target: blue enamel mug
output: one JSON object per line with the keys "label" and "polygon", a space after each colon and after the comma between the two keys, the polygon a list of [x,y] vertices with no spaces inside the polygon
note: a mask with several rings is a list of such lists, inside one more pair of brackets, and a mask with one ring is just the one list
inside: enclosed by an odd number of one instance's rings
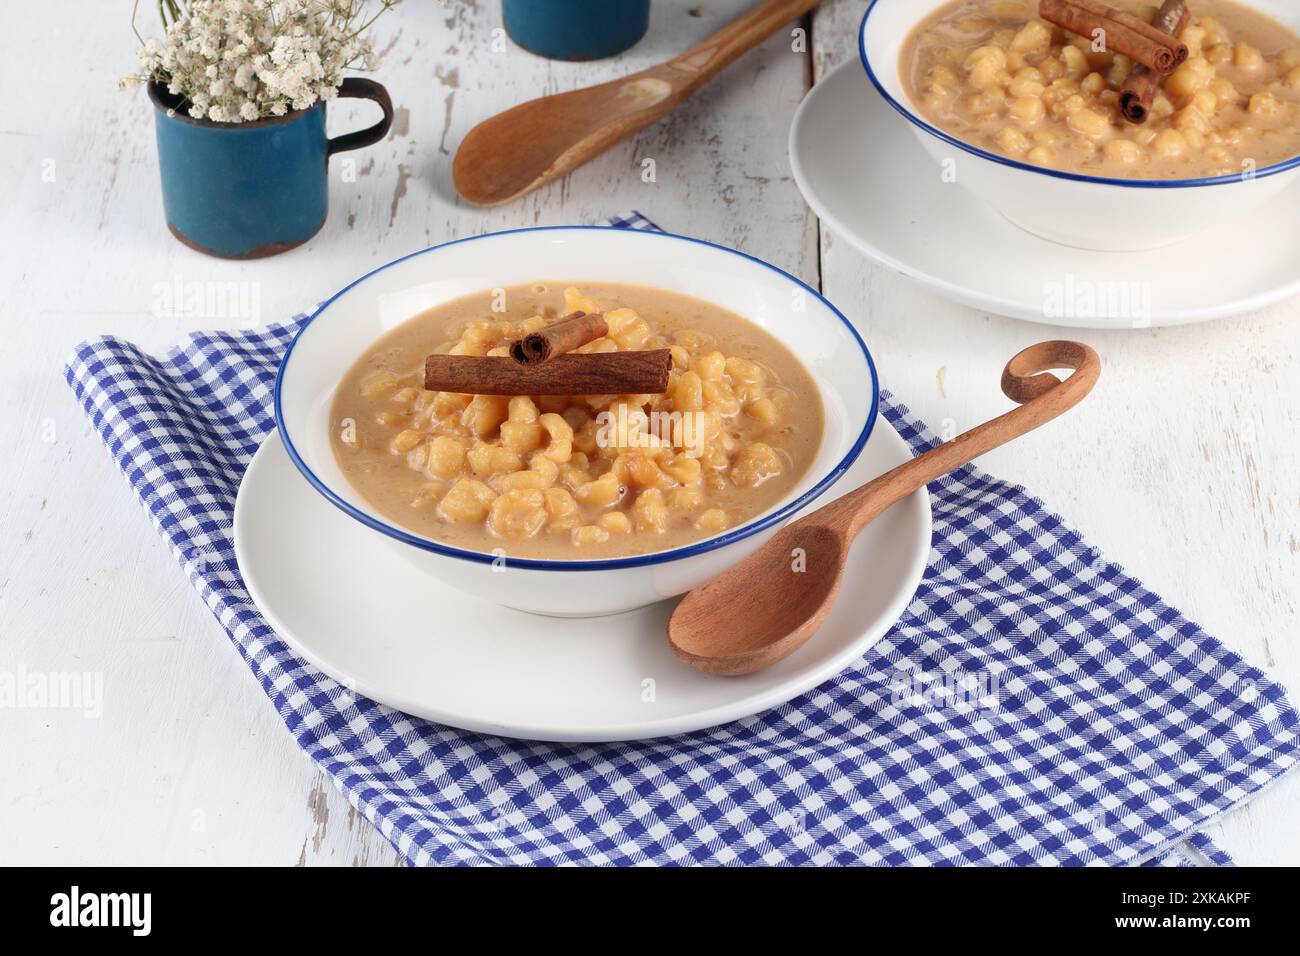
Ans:
{"label": "blue enamel mug", "polygon": [[149,84],[149,96],[155,106],[156,134],[165,214],[168,227],[177,239],[197,250],[220,258],[257,258],[276,254],[305,243],[323,227],[328,210],[328,159],[333,154],[374,144],[388,135],[394,112],[386,89],[372,80],[350,77],[342,81],[338,97],[371,99],[380,105],[384,118],[369,128],[333,138],[326,137],[326,102],[281,116],[240,123],[223,123],[189,117],[162,85]]}
{"label": "blue enamel mug", "polygon": [[644,36],[648,28],[650,0],[502,0],[504,26],[511,39],[526,50],[548,58],[567,60],[593,60],[613,56],[630,48]]}

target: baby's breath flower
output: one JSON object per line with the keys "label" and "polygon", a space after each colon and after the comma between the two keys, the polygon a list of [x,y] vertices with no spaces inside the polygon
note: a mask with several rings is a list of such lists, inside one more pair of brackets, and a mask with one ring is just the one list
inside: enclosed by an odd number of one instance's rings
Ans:
{"label": "baby's breath flower", "polygon": [[220,122],[242,122],[308,108],[320,101],[335,98],[346,68],[374,69],[378,63],[372,39],[362,34],[378,15],[396,5],[401,0],[375,0],[376,13],[363,20],[368,0],[190,0],[179,4],[181,15],[167,27],[165,39],[150,38],[137,53],[144,70],[123,80],[119,85],[149,81],[163,83],[171,95],[185,98],[188,115]]}

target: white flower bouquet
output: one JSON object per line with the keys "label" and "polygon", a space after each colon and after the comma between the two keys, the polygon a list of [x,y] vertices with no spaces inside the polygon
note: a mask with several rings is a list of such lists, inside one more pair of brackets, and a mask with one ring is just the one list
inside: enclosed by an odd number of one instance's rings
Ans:
{"label": "white flower bouquet", "polygon": [[237,123],[284,115],[336,97],[345,68],[373,70],[379,61],[367,31],[375,19],[401,0],[232,0],[157,0],[165,36],[144,40],[139,53],[142,72],[125,78],[122,84],[159,83],[191,117],[226,123]]}

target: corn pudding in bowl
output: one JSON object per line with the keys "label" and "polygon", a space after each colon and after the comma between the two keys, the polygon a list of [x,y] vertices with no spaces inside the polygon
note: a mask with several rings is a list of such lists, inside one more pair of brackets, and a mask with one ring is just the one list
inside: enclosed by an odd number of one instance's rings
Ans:
{"label": "corn pudding in bowl", "polygon": [[[335,457],[352,485],[380,511],[402,526],[453,546],[509,557],[564,559],[630,556],[686,545],[739,525],[777,504],[807,471],[822,437],[820,396],[808,373],[788,349],[763,329],[706,302],[659,289],[536,282],[514,288],[497,288],[448,303],[404,323],[374,344],[341,382],[332,413]],[[545,327],[548,319],[577,311],[605,316],[610,331],[575,350],[579,355],[669,348],[672,368],[664,394],[497,395],[428,390],[422,386],[428,350],[457,355],[506,356],[509,343]]]}
{"label": "corn pudding in bowl", "polygon": [[[540,614],[585,616],[626,610],[692,590],[746,556],[782,523],[825,492],[857,458],[875,422],[879,390],[871,357],[851,324],[816,292],[773,266],[719,246],[666,234],[594,227],[556,227],[500,233],[449,243],[391,263],[350,285],[318,310],[289,349],[277,378],[276,419],[289,454],[311,486],[434,578],[484,599]],[[487,395],[425,388],[418,368],[427,356],[461,356],[471,362],[506,362],[509,342],[576,309],[603,314],[609,332],[552,362],[665,354],[665,387],[657,393]]]}
{"label": "corn pudding in bowl", "polygon": [[[1187,0],[1185,25],[1176,37],[1187,47],[1188,59],[1160,81],[1142,124],[1129,121],[1121,107],[1121,92],[1135,65],[1129,57],[1038,18],[1038,0],[875,0],[860,26],[860,53],[871,80],[941,166],[934,174],[978,194],[1014,223],[1032,233],[1068,245],[1112,251],[1140,250],[1168,244],[1257,209],[1296,181],[1300,159],[1300,11],[1277,0],[1258,0],[1249,6],[1229,0]],[[1112,5],[1147,22],[1154,18],[1157,4],[1117,0]]]}

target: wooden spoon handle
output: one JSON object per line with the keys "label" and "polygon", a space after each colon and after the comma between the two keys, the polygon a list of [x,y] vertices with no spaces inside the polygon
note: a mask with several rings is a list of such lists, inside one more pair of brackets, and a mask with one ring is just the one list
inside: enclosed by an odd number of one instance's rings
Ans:
{"label": "wooden spoon handle", "polygon": [[[876,516],[917,489],[992,450],[1052,420],[1077,404],[1091,391],[1100,373],[1100,360],[1093,349],[1081,343],[1069,341],[1048,341],[1029,347],[1012,358],[1002,374],[1002,391],[1020,406],[941,445],[884,474],[828,506],[819,522],[844,528],[850,541]],[[1064,382],[1048,370],[1060,368],[1075,370]]]}
{"label": "wooden spoon handle", "polygon": [[688,82],[691,87],[704,82],[744,53],[774,33],[782,26],[801,16],[819,4],[820,0],[769,0],[735,19],[702,43],[671,61],[667,65],[695,75]]}

